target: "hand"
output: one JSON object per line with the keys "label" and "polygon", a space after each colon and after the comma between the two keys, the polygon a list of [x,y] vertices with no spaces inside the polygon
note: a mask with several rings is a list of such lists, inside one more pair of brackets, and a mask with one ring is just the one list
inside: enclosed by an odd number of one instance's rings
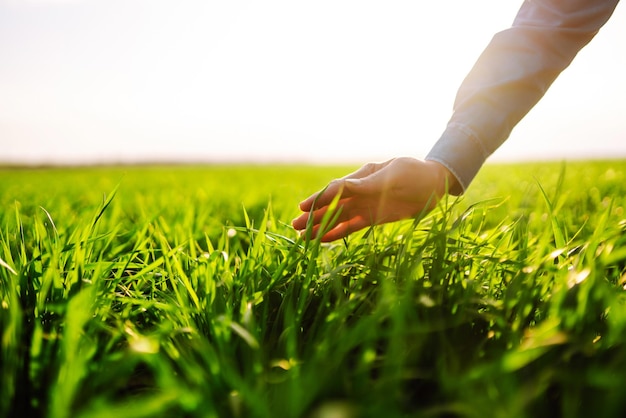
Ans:
{"label": "hand", "polygon": [[334,225],[330,225],[330,230],[326,231],[320,240],[326,242],[336,240],[369,226],[411,218],[424,211],[429,211],[436,206],[439,199],[451,188],[456,179],[443,165],[433,161],[423,161],[412,158],[405,157],[392,159],[382,163],[368,163],[355,172],[339,179],[334,180],[322,191],[314,194],[300,203],[300,208],[304,213],[292,221],[293,227],[300,231],[305,230],[311,216],[313,226],[312,237],[317,237],[321,222],[334,198],[339,194],[339,199],[337,209],[340,213]]}

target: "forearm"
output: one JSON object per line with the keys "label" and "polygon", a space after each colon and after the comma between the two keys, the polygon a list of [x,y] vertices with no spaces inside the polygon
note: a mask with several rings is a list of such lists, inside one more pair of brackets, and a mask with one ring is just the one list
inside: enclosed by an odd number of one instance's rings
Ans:
{"label": "forearm", "polygon": [[580,49],[588,43],[610,16],[618,1],[612,0],[540,1],[524,2],[511,28],[496,34],[462,84],[458,91],[453,114],[445,131],[426,158],[441,163],[451,171],[458,180],[459,188],[450,190],[454,194],[460,194],[466,189],[484,162],[508,137],[513,128],[541,98],[555,79],[571,62]]}

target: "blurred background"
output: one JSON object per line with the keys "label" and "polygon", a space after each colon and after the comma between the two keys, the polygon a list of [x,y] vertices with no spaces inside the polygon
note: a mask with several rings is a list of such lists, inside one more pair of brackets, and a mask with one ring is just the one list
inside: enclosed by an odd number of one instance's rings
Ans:
{"label": "blurred background", "polygon": [[[68,164],[160,162],[237,162],[356,163],[378,161],[402,154],[423,158],[445,128],[458,86],[494,33],[510,26],[521,1],[484,0],[452,0],[444,2],[340,0],[301,1],[81,0],[0,0],[0,164]],[[515,130],[510,140],[492,156],[492,161],[580,158],[626,157],[626,35],[626,13],[619,5],[612,19],[560,77],[542,101]]]}

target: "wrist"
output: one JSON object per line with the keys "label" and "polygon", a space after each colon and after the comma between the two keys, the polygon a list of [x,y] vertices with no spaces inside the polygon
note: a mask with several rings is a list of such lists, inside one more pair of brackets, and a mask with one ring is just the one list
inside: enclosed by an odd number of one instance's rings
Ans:
{"label": "wrist", "polygon": [[462,190],[461,186],[457,179],[451,171],[445,166],[437,161],[427,160],[426,163],[431,166],[435,174],[436,182],[436,190],[438,195],[442,196],[447,193],[450,193],[456,195],[460,194],[458,191]]}

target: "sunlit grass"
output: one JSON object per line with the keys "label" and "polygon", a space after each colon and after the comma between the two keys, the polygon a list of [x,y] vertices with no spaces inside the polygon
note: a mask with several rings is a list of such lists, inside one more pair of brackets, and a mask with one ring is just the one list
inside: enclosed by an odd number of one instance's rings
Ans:
{"label": "sunlit grass", "polygon": [[341,417],[460,416],[464,417],[619,416],[626,408],[626,218],[624,214],[626,162],[486,166],[464,198],[444,201],[439,208],[422,219],[378,227],[331,244],[303,240],[287,225],[297,212],[298,201],[349,169],[338,167],[186,167],[0,171],[0,328],[3,336],[0,363],[0,416],[83,417]]}

